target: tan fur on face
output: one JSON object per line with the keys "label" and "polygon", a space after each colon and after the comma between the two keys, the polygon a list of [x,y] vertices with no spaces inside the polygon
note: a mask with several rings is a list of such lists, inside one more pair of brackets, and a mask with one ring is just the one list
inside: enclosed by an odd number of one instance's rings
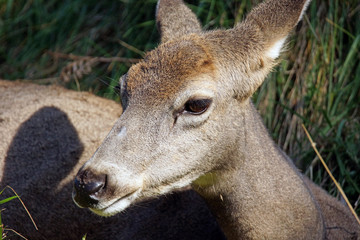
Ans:
{"label": "tan fur on face", "polygon": [[191,78],[205,73],[211,75],[215,74],[215,67],[212,55],[205,41],[200,37],[196,35],[191,35],[180,41],[170,41],[160,46],[146,55],[144,60],[131,68],[128,73],[127,86],[127,90],[133,101],[142,101],[146,99],[147,102],[152,103],[170,98],[185,84],[187,80],[191,80]]}

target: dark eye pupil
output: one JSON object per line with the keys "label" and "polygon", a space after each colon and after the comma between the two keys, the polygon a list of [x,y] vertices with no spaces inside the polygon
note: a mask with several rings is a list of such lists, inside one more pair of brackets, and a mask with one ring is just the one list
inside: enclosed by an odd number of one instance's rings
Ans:
{"label": "dark eye pupil", "polygon": [[211,100],[209,99],[191,99],[193,100],[188,100],[185,104],[184,109],[187,113],[188,112],[192,114],[201,114],[207,110],[211,103]]}

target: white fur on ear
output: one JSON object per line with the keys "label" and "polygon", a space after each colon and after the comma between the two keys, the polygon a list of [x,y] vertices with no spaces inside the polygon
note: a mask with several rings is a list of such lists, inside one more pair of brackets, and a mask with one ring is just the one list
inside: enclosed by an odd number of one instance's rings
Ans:
{"label": "white fur on ear", "polygon": [[311,1],[312,0],[307,0],[304,5],[301,13],[299,17],[298,22],[302,19],[303,15]]}
{"label": "white fur on ear", "polygon": [[267,50],[266,52],[266,56],[271,58],[274,59],[275,59],[280,55],[281,51],[286,39],[286,38],[287,37],[283,38],[275,42],[272,47]]}
{"label": "white fur on ear", "polygon": [[156,7],[155,14],[156,18],[158,16],[158,12],[160,4],[160,1],[162,0],[158,0]]}
{"label": "white fur on ear", "polygon": [[[267,50],[266,55],[267,56],[273,59],[276,59],[280,54],[284,44],[286,40],[286,37],[277,41]],[[305,12],[307,8],[311,1],[312,0],[307,0],[304,5],[300,15],[298,19],[298,22],[302,19],[303,15]]]}

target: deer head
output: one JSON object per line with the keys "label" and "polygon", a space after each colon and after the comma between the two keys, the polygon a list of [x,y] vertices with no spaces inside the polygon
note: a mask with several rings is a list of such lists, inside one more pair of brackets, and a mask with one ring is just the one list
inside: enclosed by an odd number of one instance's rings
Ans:
{"label": "deer head", "polygon": [[[251,96],[274,66],[289,33],[301,18],[309,0],[268,0],[252,10],[245,20],[229,30],[202,31],[196,16],[187,8],[181,0],[160,0],[157,7],[157,24],[161,34],[161,44],[154,50],[146,54],[144,60],[133,66],[120,80],[121,96],[124,112],[93,156],[80,170],[75,180],[73,198],[80,207],[86,207],[100,215],[107,216],[115,214],[123,210],[133,203],[187,186],[200,177],[212,171],[241,167],[243,154],[247,150],[238,147],[246,137],[243,129],[242,116],[249,108]],[[238,156],[236,161],[229,161],[234,155]]]}

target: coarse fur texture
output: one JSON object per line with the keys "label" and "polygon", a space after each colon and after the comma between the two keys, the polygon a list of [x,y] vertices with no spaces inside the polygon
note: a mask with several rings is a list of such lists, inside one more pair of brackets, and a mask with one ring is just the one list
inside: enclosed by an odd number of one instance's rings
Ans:
{"label": "coarse fur texture", "polygon": [[[55,86],[42,86],[17,82],[0,81],[0,169],[1,189],[8,185],[15,189],[21,197],[40,230],[37,231],[19,201],[15,199],[2,205],[1,217],[5,227],[13,229],[29,239],[43,240],[56,239],[79,240],[86,234],[86,239],[122,239],[126,240],[145,239],[225,239],[214,218],[201,198],[191,190],[187,190],[148,201],[129,208],[126,212],[113,217],[102,218],[90,212],[76,207],[71,198],[72,181],[79,169],[96,149],[121,113],[122,107],[115,102],[98,97],[88,93],[71,91]],[[23,239],[10,231],[6,231],[6,239]],[[5,190],[1,196],[1,200],[13,195],[10,190]]]}
{"label": "coarse fur texture", "polygon": [[[201,26],[196,16],[192,13],[190,9],[183,4],[182,0],[164,1],[159,0],[157,5],[156,12],[157,19],[156,23],[161,36],[161,42],[166,42],[171,39],[175,39],[191,33],[201,33]],[[186,22],[182,21],[186,18]]]}
{"label": "coarse fur texture", "polygon": [[238,24],[232,29],[203,32],[193,13],[179,0],[160,0],[157,7],[157,21],[162,37],[159,47],[147,54],[143,61],[133,66],[120,81],[124,111],[104,141],[89,161],[84,164],[75,179],[73,199],[79,206],[86,207],[99,215],[110,216],[122,211],[131,205],[191,185],[205,199],[228,239],[359,239],[360,228],[347,208],[304,177],[270,137],[250,98],[274,66],[289,33],[301,19],[310,0],[268,0],[253,9],[244,21]]}

